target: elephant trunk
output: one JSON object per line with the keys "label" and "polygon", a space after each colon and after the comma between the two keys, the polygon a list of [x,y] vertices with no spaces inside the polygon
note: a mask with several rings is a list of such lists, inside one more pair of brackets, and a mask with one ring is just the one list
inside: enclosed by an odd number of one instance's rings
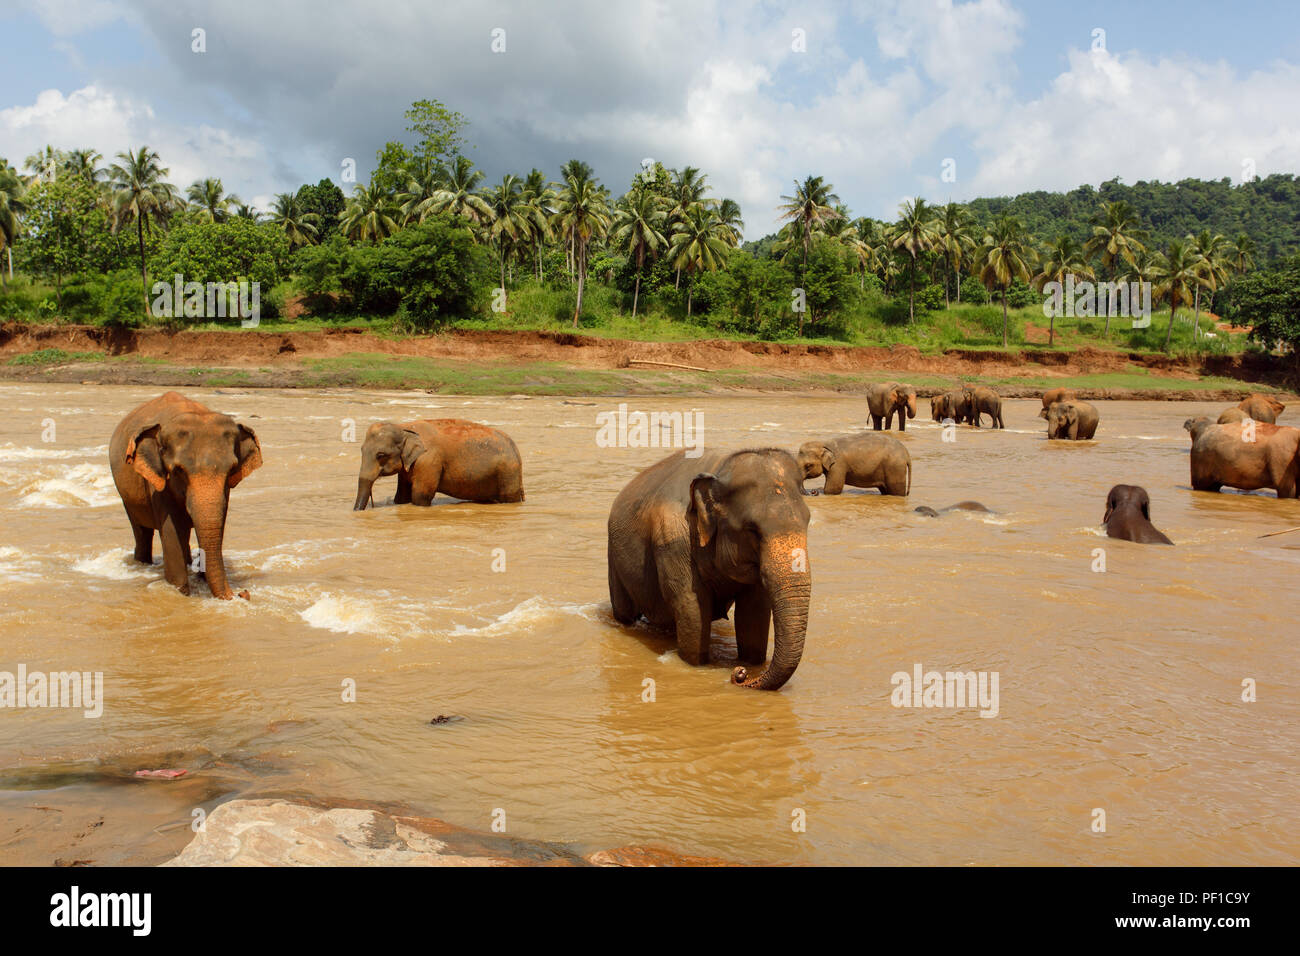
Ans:
{"label": "elephant trunk", "polygon": [[353,510],[364,510],[370,502],[372,493],[372,488],[377,476],[369,476],[364,473],[359,476],[358,483],[358,490]]}
{"label": "elephant trunk", "polygon": [[228,503],[225,482],[222,477],[201,480],[192,478],[187,495],[187,509],[193,522],[197,540],[203,554],[203,568],[208,585],[214,597],[229,601],[233,596],[226,577],[223,555],[224,524],[226,519]]}
{"label": "elephant trunk", "polygon": [[772,657],[768,665],[760,674],[750,679],[745,668],[737,666],[732,673],[733,682],[752,689],[777,690],[792,677],[800,662],[803,652],[811,593],[811,577],[808,563],[806,534],[798,533],[781,536],[765,547],[760,563],[761,580],[768,593],[772,610],[774,633]]}

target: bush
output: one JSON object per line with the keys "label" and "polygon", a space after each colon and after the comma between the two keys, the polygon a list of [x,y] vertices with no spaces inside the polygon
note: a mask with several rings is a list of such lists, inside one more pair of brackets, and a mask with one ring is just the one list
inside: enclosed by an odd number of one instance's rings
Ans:
{"label": "bush", "polygon": [[989,300],[989,293],[985,286],[976,278],[971,275],[962,280],[960,287],[962,302],[969,302],[973,304],[987,304]]}
{"label": "bush", "polygon": [[122,269],[97,277],[93,284],[92,294],[97,324],[119,327],[138,327],[144,319],[143,303],[139,274],[129,269]]}

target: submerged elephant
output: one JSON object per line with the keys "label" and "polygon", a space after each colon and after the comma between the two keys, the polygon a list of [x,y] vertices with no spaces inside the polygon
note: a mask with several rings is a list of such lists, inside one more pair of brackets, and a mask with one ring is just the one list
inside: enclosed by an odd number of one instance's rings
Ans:
{"label": "submerged elephant", "polygon": [[252,429],[175,392],[169,392],[132,410],[115,428],[109,444],[110,467],[134,534],[134,560],[151,565],[153,556],[153,535],[157,531],[162,545],[164,578],[184,594],[189,594],[190,537],[193,530],[203,554],[203,573],[214,597],[230,600],[234,595],[226,579],[222,548],[230,491],[263,463],[259,443]]}
{"label": "submerged elephant", "polygon": [[1244,490],[1275,489],[1279,498],[1297,498],[1300,473],[1300,428],[1274,425],[1260,422],[1215,424],[1205,417],[1187,420],[1184,424],[1192,439],[1190,460],[1191,484],[1194,490],[1218,492],[1224,485]]}
{"label": "submerged elephant", "polygon": [[775,626],[771,663],[752,680],[743,666],[733,670],[732,681],[754,689],[776,690],[787,682],[800,664],[812,587],[806,546],[809,511],[799,492],[801,478],[795,458],[777,448],[733,452],[708,452],[692,460],[679,451],[641,472],[615,497],[608,520],[608,577],[613,616],[626,625],[642,617],[657,627],[674,629],[680,656],[691,665],[708,664],[711,621],[724,619],[733,604],[738,658],[744,664],[760,664],[765,660],[770,622]]}
{"label": "submerged elephant", "polygon": [[373,483],[381,476],[399,476],[395,504],[429,505],[437,493],[464,500],[483,503],[518,502],[524,500],[521,459],[516,445],[505,433],[485,425],[458,419],[436,419],[397,424],[390,422],[375,423],[368,429],[361,451],[361,462],[354,510],[364,510],[372,498]]}
{"label": "submerged elephant", "polygon": [[1099,416],[1095,407],[1089,403],[1076,400],[1072,402],[1056,402],[1048,410],[1047,438],[1052,439],[1087,440],[1094,437],[1099,422]]}
{"label": "submerged elephant", "polygon": [[1172,541],[1152,524],[1150,518],[1150,502],[1148,492],[1141,486],[1120,484],[1113,487],[1108,494],[1102,523],[1105,527],[1109,537],[1132,541],[1137,543],[1173,545]]}
{"label": "submerged elephant", "polygon": [[868,386],[866,395],[874,431],[892,428],[893,417],[897,414],[898,430],[906,431],[906,419],[916,418],[916,391],[912,386],[896,383],[883,383]]}
{"label": "submerged elephant", "polygon": [[1060,402],[1073,402],[1077,400],[1076,391],[1062,387],[1046,390],[1042,396],[1042,408],[1039,414],[1040,418],[1047,419],[1050,405]]}
{"label": "submerged elephant", "polygon": [[[844,485],[863,488],[879,488],[883,494],[902,496],[909,494],[912,467],[910,454],[904,444],[895,438],[867,432],[839,436],[825,441],[814,440],[804,443],[799,450],[797,459],[804,481],[825,475],[825,482],[821,493],[825,495],[841,495]],[[805,496],[817,493],[804,490],[802,481],[799,488]]]}
{"label": "submerged elephant", "polygon": [[977,428],[981,427],[980,422],[981,414],[988,414],[992,420],[992,426],[996,428],[1004,428],[1001,411],[1001,398],[992,388],[982,386],[964,388],[964,394],[968,421]]}
{"label": "submerged elephant", "polygon": [[1220,415],[1217,423],[1224,424],[1249,418],[1261,423],[1274,424],[1286,407],[1283,403],[1271,396],[1254,393]]}
{"label": "submerged elephant", "polygon": [[991,514],[998,514],[977,501],[965,500],[938,510],[928,506],[920,506],[914,509],[914,512],[923,516],[936,518],[942,515],[956,511]]}

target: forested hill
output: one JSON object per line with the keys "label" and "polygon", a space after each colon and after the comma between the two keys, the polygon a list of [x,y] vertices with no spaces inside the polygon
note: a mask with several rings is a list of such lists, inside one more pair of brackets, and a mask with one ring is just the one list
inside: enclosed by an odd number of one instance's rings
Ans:
{"label": "forested hill", "polygon": [[1150,231],[1147,247],[1164,250],[1170,241],[1206,229],[1232,239],[1244,232],[1256,242],[1256,260],[1262,265],[1300,251],[1300,179],[1290,174],[1276,174],[1234,186],[1228,178],[1212,181],[1189,179],[1176,183],[1142,182],[1129,186],[1112,179],[1095,188],[1087,184],[1065,193],[1038,191],[1007,197],[973,199],[968,206],[982,224],[1007,211],[1019,219],[1030,235],[1046,239],[1065,233],[1083,241],[1091,234],[1091,221],[1101,202],[1127,201],[1135,207],[1142,226]]}

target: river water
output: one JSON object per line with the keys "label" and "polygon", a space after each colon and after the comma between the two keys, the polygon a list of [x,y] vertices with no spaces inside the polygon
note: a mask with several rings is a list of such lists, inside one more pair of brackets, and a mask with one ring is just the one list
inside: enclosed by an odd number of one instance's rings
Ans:
{"label": "river water", "polygon": [[[1300,524],[1300,500],[1189,491],[1186,417],[1220,411],[1216,404],[1102,402],[1096,442],[1046,442],[1037,402],[1007,401],[1005,431],[960,429],[945,443],[938,425],[917,418],[903,436],[915,463],[910,499],[862,491],[809,499],[813,597],[804,663],[783,691],[762,694],[727,684],[735,649],[730,621],[714,624],[714,667],[690,668],[660,634],[612,621],[606,583],[606,514],[617,491],[664,450],[599,446],[597,416],[618,401],[428,396],[420,393],[194,390],[185,393],[257,430],[266,464],[233,492],[226,542],[229,577],[252,601],[215,602],[197,579],[188,599],[131,559],[131,534],[109,473],[106,447],[116,421],[157,389],[0,383],[0,670],[104,672],[104,713],[95,720],[70,710],[0,710],[0,845],[13,859],[40,860],[49,831],[35,818],[95,805],[120,859],[156,862],[184,843],[193,806],[270,793],[394,803],[465,826],[593,849],[639,842],[742,861],[841,864],[1294,864],[1298,857],[1300,535],[1257,536]],[[463,416],[509,431],[524,456],[526,503],[391,506],[394,478],[376,484],[376,509],[353,513],[360,438],[371,421]],[[862,429],[867,411],[859,398],[770,396],[629,399],[633,410],[699,412],[709,447],[797,446],[806,439]],[[893,674],[916,669],[997,674],[997,709],[892,706]],[[1123,481],[1149,489],[1154,522],[1177,543],[1170,549],[1108,540],[1098,526],[1109,486]],[[1000,514],[922,518],[911,509],[975,498]],[[134,780],[136,768],[188,768],[181,781]],[[1242,701],[1244,680],[1255,680],[1257,701]]]}

